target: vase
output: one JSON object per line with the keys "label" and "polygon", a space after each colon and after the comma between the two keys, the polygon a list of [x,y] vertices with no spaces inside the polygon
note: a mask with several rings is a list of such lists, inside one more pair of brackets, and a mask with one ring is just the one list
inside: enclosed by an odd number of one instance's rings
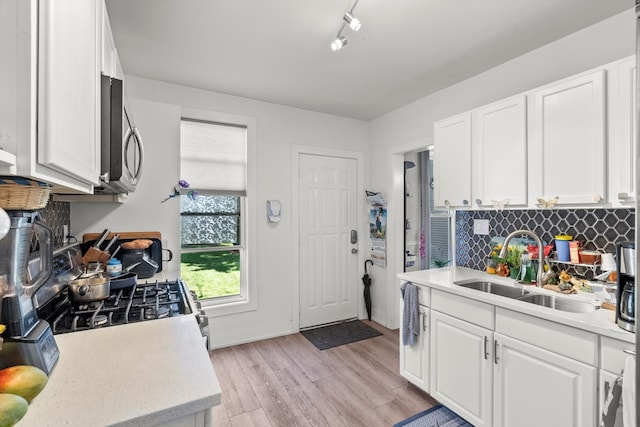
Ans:
{"label": "vase", "polygon": [[509,276],[509,267],[505,264],[498,264],[498,265],[496,269],[496,274],[499,276],[505,277]]}
{"label": "vase", "polygon": [[518,279],[520,275],[520,268],[518,267],[510,267],[509,270],[509,274],[510,278],[514,279]]}

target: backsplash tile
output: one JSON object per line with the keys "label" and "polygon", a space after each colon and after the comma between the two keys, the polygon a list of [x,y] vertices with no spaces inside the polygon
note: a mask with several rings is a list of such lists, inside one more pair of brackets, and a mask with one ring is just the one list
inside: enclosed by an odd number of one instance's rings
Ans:
{"label": "backsplash tile", "polygon": [[[533,231],[546,242],[551,242],[556,234],[565,233],[574,236],[574,240],[583,240],[585,249],[615,253],[615,243],[635,240],[635,210],[624,208],[618,209],[563,209],[541,210],[506,210],[456,211],[455,215],[456,265],[484,271],[486,261],[490,253],[490,239],[497,236],[505,237],[510,233],[519,229],[527,229]],[[473,223],[474,219],[489,219],[489,235],[473,235]]]}
{"label": "backsplash tile", "polygon": [[69,230],[70,228],[70,202],[60,202],[49,200],[45,208],[41,209],[40,212],[42,218],[42,222],[53,230],[54,236],[54,247],[57,248],[63,246],[65,240],[64,231],[65,224]]}

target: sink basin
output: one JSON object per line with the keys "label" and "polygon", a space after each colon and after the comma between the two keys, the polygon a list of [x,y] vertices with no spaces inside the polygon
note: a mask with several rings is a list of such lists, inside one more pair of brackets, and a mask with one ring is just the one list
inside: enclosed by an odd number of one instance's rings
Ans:
{"label": "sink basin", "polygon": [[454,284],[463,287],[493,294],[510,298],[519,298],[529,294],[526,290],[509,286],[486,281],[474,280],[468,280],[466,281],[462,281],[454,282]]}
{"label": "sink basin", "polygon": [[538,305],[550,308],[557,310],[578,313],[588,313],[597,310],[599,307],[593,305],[585,302],[580,301],[568,300],[564,298],[558,298],[552,295],[540,294],[529,294],[517,299],[521,301]]}

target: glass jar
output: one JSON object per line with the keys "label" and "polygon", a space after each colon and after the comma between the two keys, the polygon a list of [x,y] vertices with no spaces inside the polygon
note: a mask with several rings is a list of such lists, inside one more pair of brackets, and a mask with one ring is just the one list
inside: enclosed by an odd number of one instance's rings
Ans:
{"label": "glass jar", "polygon": [[486,273],[491,274],[496,274],[496,271],[498,264],[493,258],[489,258],[486,263]]}
{"label": "glass jar", "polygon": [[106,272],[111,276],[117,276],[121,274],[122,270],[122,264],[119,259],[114,258],[112,258],[108,260],[106,267]]}

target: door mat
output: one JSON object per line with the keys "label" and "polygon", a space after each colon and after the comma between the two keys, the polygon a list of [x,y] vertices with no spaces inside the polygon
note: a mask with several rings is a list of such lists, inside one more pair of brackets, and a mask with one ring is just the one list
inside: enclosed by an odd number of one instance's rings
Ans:
{"label": "door mat", "polygon": [[320,350],[323,350],[358,341],[382,335],[379,331],[367,325],[359,320],[354,320],[319,328],[302,331],[300,333]]}
{"label": "door mat", "polygon": [[447,427],[473,427],[473,425],[467,422],[445,406],[439,404],[394,425],[394,427]]}

